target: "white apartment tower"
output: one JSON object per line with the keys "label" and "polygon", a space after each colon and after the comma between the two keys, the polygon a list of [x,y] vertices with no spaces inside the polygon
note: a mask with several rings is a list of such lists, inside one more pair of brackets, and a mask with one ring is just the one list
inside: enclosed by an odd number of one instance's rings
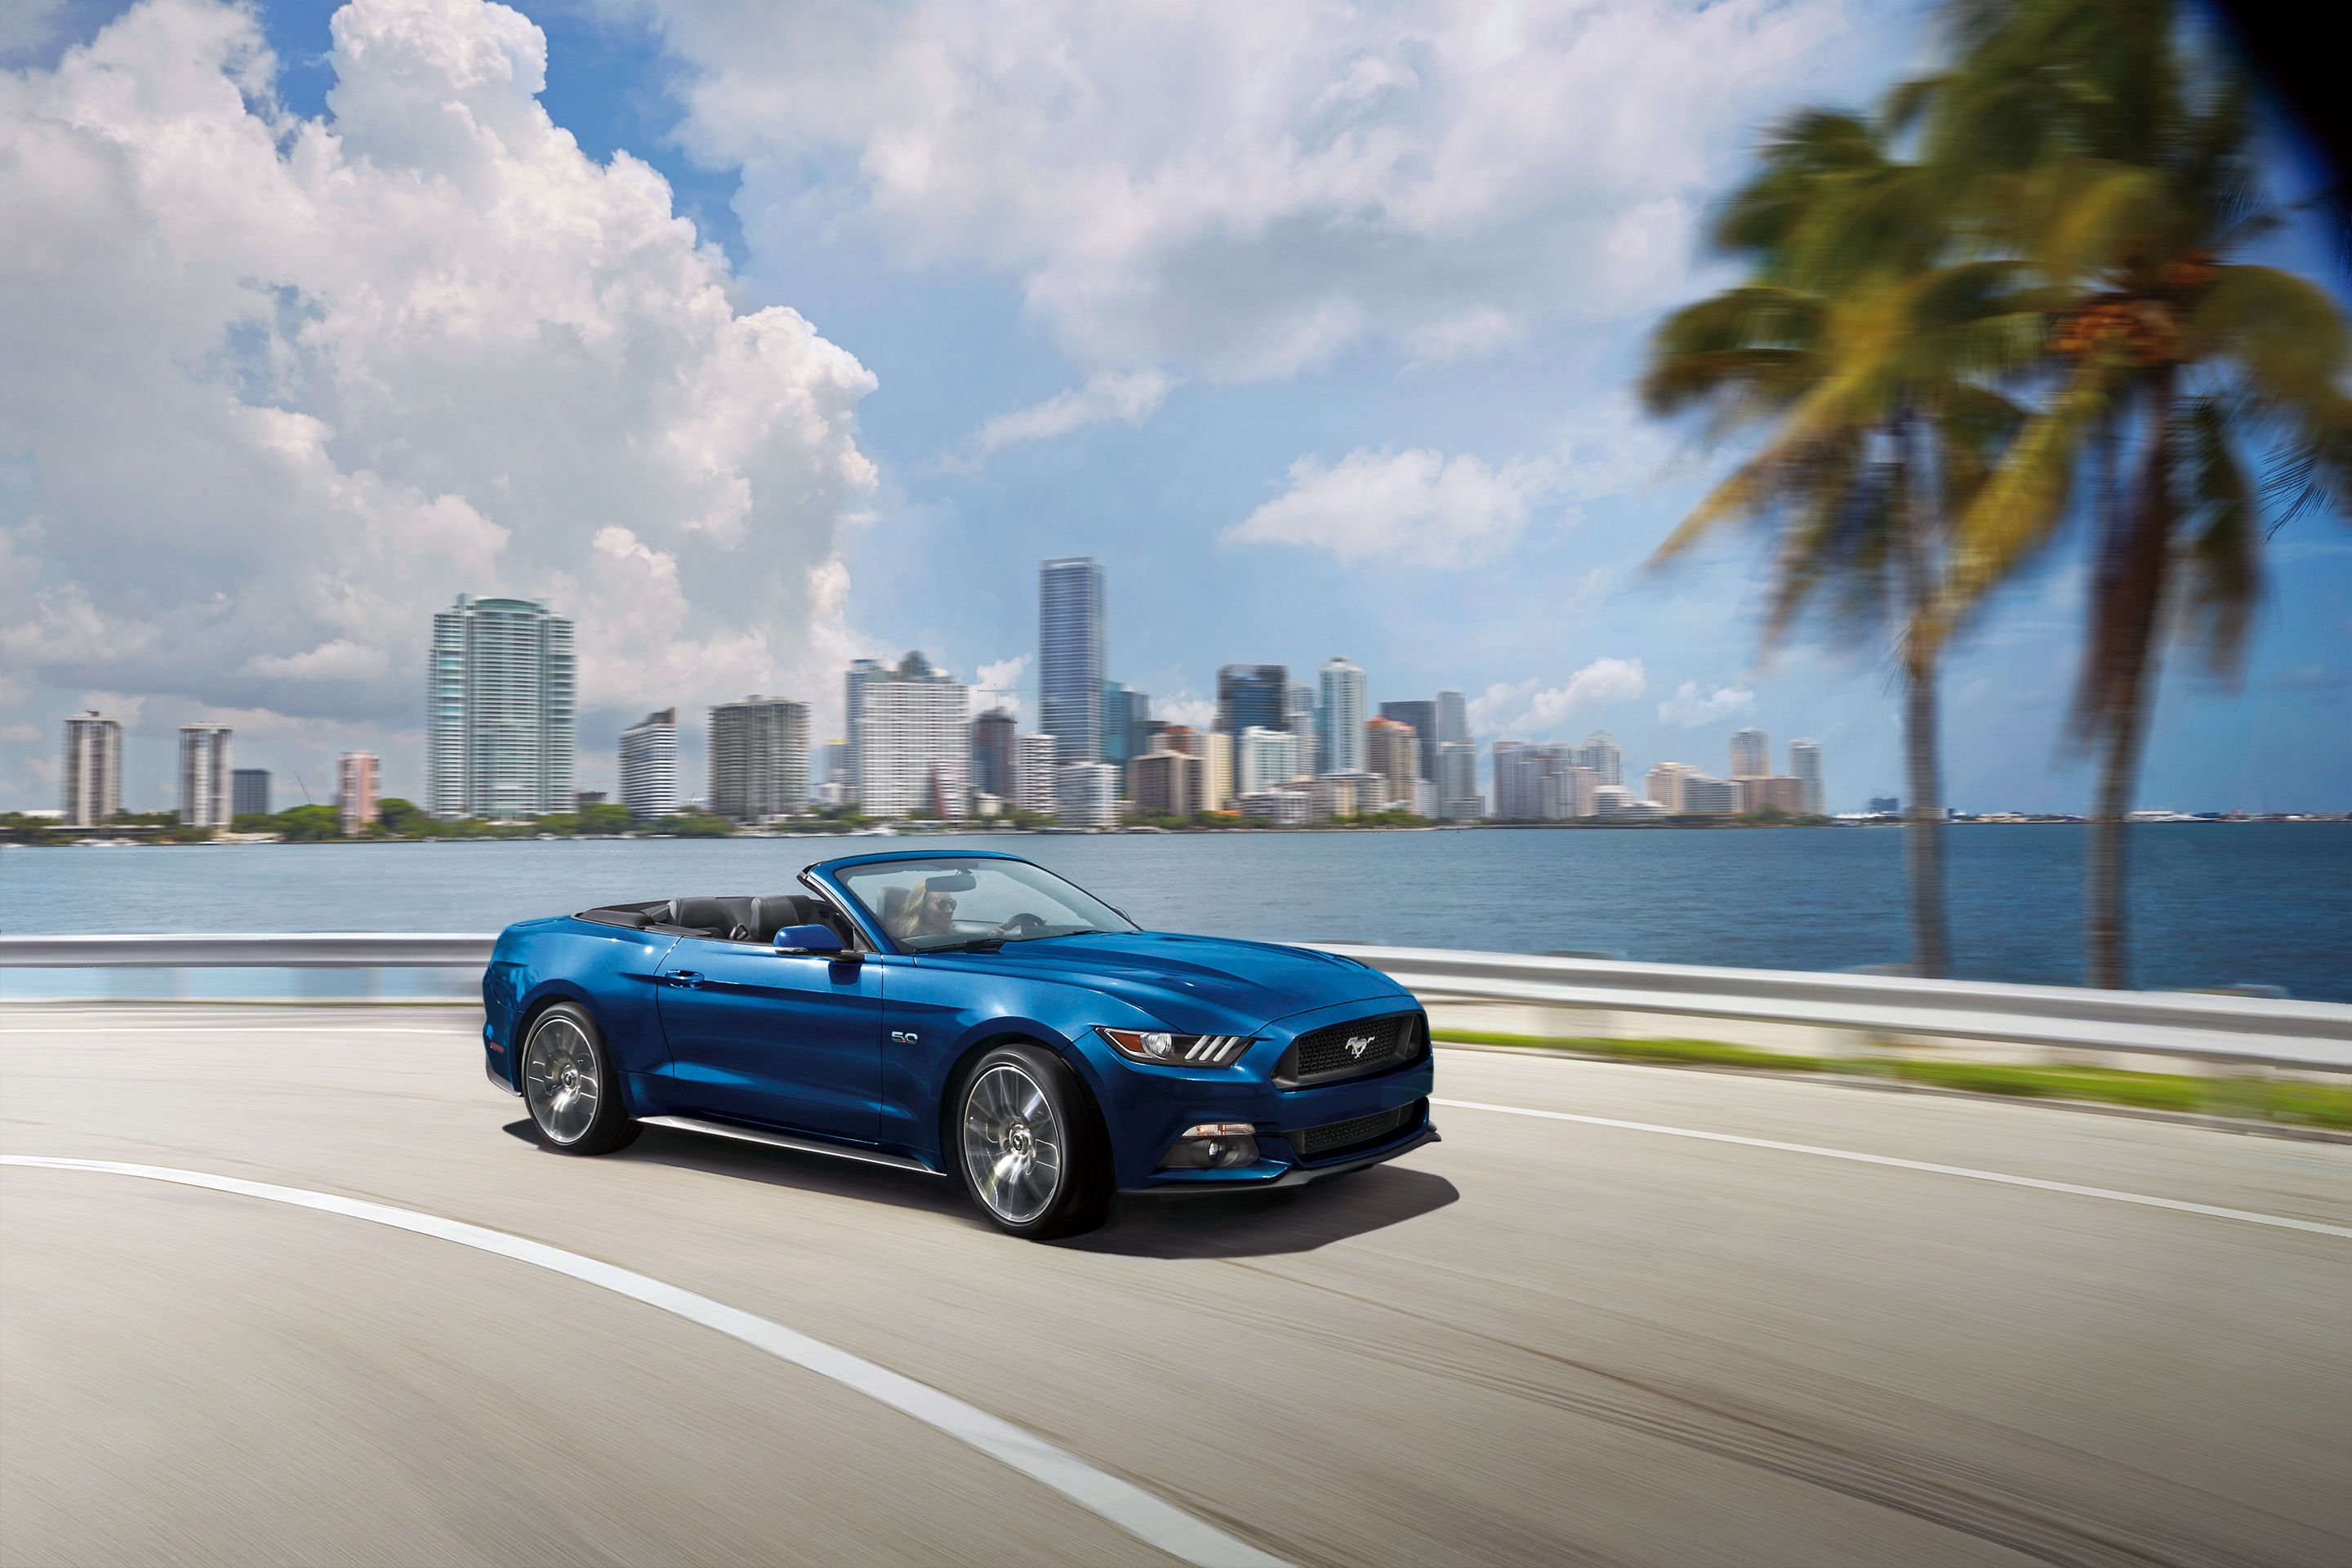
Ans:
{"label": "white apartment tower", "polygon": [[1335,656],[1319,668],[1320,698],[1318,708],[1321,728],[1322,753],[1318,772],[1328,773],[1360,773],[1369,771],[1366,726],[1369,717],[1366,673],[1344,656]]}
{"label": "white apartment tower", "polygon": [[473,599],[461,594],[451,610],[436,613],[428,679],[427,731],[427,808],[440,819],[477,816],[511,818],[572,810],[576,676],[572,622],[551,614],[544,602],[505,598]]}
{"label": "white apartment tower", "polygon": [[848,716],[857,775],[857,799],[867,816],[961,820],[971,793],[970,689],[928,663],[919,652],[910,652],[894,670],[876,670],[852,689],[856,706]]}
{"label": "white apartment tower", "polygon": [[231,754],[232,729],[223,725],[192,724],[179,726],[177,807],[180,824],[191,827],[226,827],[231,823],[234,806]]}
{"label": "white apartment tower", "polygon": [[337,800],[342,834],[354,836],[379,821],[380,761],[376,754],[363,752],[345,752],[339,758]]}
{"label": "white apartment tower", "polygon": [[[809,709],[804,703],[755,694],[740,702],[715,706],[709,710],[709,806],[713,814],[753,825],[802,811],[809,796]],[[671,789],[675,793],[675,726],[671,726]]]}
{"label": "white apartment tower", "polygon": [[1826,816],[1825,790],[1821,742],[1817,740],[1800,738],[1789,742],[1790,772],[1801,782],[1801,810],[1804,815]]}
{"label": "white apartment tower", "polygon": [[1299,754],[1300,734],[1288,731],[1250,725],[1235,739],[1234,795],[1256,795],[1290,781],[1302,772]]}
{"label": "white apartment tower", "polygon": [[1740,728],[1730,739],[1730,776],[1734,778],[1767,776],[1772,773],[1769,734],[1759,727]]}
{"label": "white apartment tower", "polygon": [[1572,760],[1578,765],[1592,770],[1599,777],[1600,784],[1605,786],[1623,785],[1622,747],[1613,736],[1606,731],[1596,731],[1587,737],[1584,742],[1574,750]]}
{"label": "white apartment tower", "polygon": [[118,721],[91,710],[83,715],[66,719],[61,763],[63,823],[68,826],[97,826],[109,822],[121,807],[121,732]]}
{"label": "white apartment tower", "polygon": [[682,804],[678,775],[676,708],[651,712],[643,721],[622,731],[618,746],[618,803],[627,807],[635,820],[649,820],[678,813]]}
{"label": "white apartment tower", "polygon": [[1014,805],[1023,811],[1051,815],[1057,811],[1056,773],[1058,740],[1049,732],[1036,732],[1019,736],[1015,747]]}

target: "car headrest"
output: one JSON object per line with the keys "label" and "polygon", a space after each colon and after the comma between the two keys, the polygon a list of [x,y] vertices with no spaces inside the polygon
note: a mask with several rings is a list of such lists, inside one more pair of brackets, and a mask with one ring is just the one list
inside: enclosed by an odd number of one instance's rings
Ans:
{"label": "car headrest", "polygon": [[739,901],[708,897],[674,898],[670,903],[668,923],[723,938],[742,921],[730,905]]}

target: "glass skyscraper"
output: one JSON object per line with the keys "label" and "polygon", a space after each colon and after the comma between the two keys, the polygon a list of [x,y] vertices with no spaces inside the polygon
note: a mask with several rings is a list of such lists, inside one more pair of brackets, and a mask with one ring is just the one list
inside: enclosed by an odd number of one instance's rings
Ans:
{"label": "glass skyscraper", "polygon": [[1288,673],[1286,666],[1234,664],[1219,668],[1215,730],[1235,736],[1253,727],[1267,730],[1289,729],[1288,695]]}
{"label": "glass skyscraper", "polygon": [[1386,701],[1380,705],[1379,718],[1411,726],[1415,731],[1417,749],[1416,776],[1434,782],[1437,778],[1438,703],[1429,700]]}
{"label": "glass skyscraper", "polygon": [[436,613],[428,679],[427,809],[443,819],[474,816],[510,818],[572,810],[576,670],[572,622],[551,614],[544,602],[501,598],[473,599],[461,594],[452,610]]}
{"label": "glass skyscraper", "polygon": [[1055,736],[1058,759],[1065,765],[1096,763],[1103,758],[1103,699],[1106,666],[1107,621],[1104,573],[1095,557],[1045,559],[1040,565],[1038,678],[1043,730]]}

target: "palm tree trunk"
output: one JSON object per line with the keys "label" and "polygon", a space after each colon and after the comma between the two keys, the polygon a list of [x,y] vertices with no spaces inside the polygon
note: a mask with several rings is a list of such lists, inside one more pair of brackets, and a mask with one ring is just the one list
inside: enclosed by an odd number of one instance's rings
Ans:
{"label": "palm tree trunk", "polygon": [[2152,373],[2147,399],[2149,431],[2137,494],[2108,533],[2108,557],[2095,578],[2092,658],[2077,721],[2097,748],[2098,772],[2086,868],[2085,907],[2085,981],[2094,987],[2123,988],[2128,985],[2127,934],[2125,906],[2128,871],[2128,822],[2143,749],[2148,689],[2158,663],[2157,643],[2171,552],[2172,372],[2168,365]]}
{"label": "palm tree trunk", "polygon": [[1946,886],[1946,821],[1941,798],[1937,666],[1941,643],[1931,623],[1937,610],[1929,510],[1937,477],[1928,460],[1927,421],[1908,416],[1896,423],[1897,442],[1908,437],[1917,449],[1916,460],[1906,462],[1895,530],[1906,621],[1903,633],[1907,807],[1905,832],[1905,866],[1912,930],[1912,972],[1922,977],[1941,978],[1948,972],[1949,950]]}

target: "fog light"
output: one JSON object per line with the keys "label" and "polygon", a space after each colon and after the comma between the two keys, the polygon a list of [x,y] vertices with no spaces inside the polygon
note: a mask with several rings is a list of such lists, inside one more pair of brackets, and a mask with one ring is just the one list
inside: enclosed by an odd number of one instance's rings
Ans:
{"label": "fog light", "polygon": [[1163,1159],[1160,1170],[1228,1169],[1254,1163],[1260,1158],[1252,1123],[1226,1122],[1199,1124],[1188,1129]]}

